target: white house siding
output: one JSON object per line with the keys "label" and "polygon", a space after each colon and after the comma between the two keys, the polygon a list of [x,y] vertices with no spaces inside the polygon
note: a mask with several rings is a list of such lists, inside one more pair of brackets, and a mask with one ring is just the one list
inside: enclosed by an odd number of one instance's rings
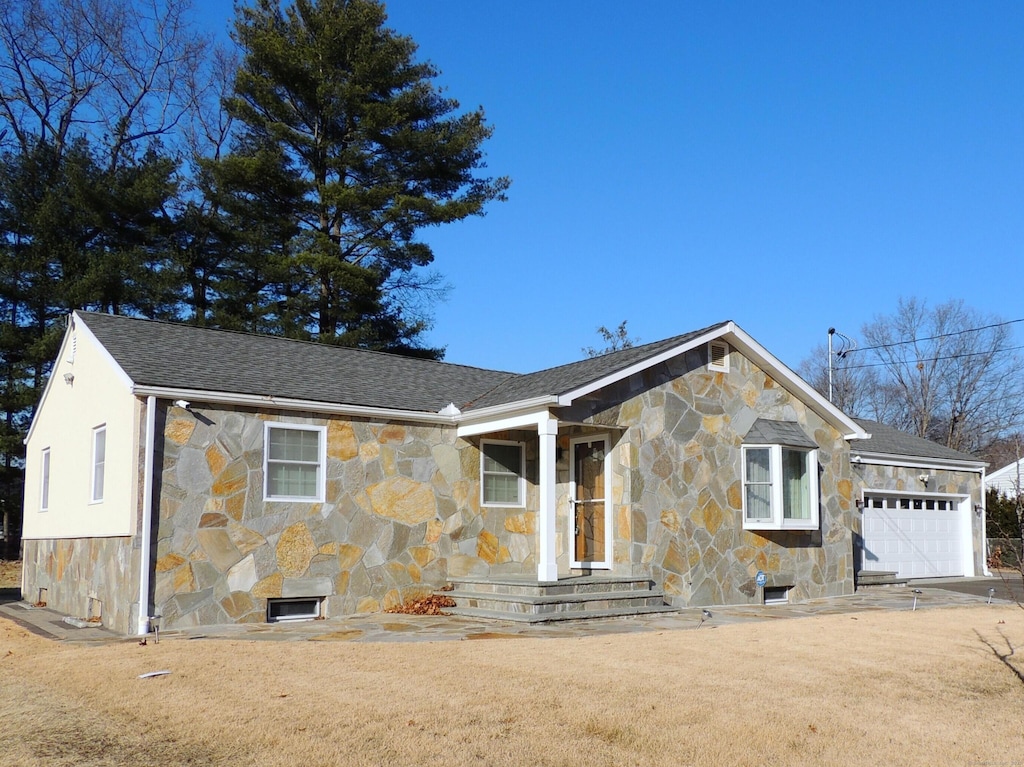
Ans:
{"label": "white house siding", "polygon": [[[130,383],[84,327],[79,326],[74,333],[66,336],[27,442],[23,538],[29,540],[62,539],[134,535],[136,523],[139,465],[137,450],[142,404],[130,391]],[[93,430],[102,424],[106,429],[104,492],[102,502],[90,503]],[[46,447],[50,453],[49,510],[40,511],[41,477],[41,454]],[[75,376],[72,385],[64,382],[65,373]]]}
{"label": "white house siding", "polygon": [[[140,552],[135,538],[139,505],[139,436],[143,403],[131,394],[128,381],[87,329],[81,326],[66,335],[27,443],[23,544],[23,595],[31,603],[43,598],[51,608],[82,618],[99,617],[105,625],[125,634],[134,630]],[[106,433],[103,500],[91,503],[93,430],[105,424]],[[50,451],[49,508],[41,511],[41,456],[44,448]],[[73,383],[65,383],[64,375],[74,375]]]}

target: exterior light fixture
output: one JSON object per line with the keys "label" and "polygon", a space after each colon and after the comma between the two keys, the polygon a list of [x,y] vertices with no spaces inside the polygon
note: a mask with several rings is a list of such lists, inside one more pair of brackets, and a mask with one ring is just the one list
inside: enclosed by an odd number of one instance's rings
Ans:
{"label": "exterior light fixture", "polygon": [[73,373],[68,372],[63,375],[64,382],[69,386],[73,384],[75,377]]}
{"label": "exterior light fixture", "polygon": [[982,504],[978,503],[976,503],[973,508],[977,516],[981,516],[982,512],[984,508]]}

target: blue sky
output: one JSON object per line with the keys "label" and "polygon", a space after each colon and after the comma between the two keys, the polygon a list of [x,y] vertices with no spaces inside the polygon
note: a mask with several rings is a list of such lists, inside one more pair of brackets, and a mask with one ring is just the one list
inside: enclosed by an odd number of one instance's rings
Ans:
{"label": "blue sky", "polygon": [[[634,4],[601,0],[391,0],[388,26],[413,37],[442,74],[438,82],[468,109],[482,104],[496,133],[486,147],[489,173],[513,178],[508,202],[490,205],[486,216],[428,232],[436,266],[452,288],[446,301],[436,306],[428,343],[447,347],[447,361],[524,372],[579,359],[582,347],[601,344],[595,329],[628,320],[630,333],[646,343],[731,318],[794,369],[833,327],[855,339],[863,322],[894,311],[901,295],[938,303],[952,298],[1009,320],[1024,317],[1024,3],[696,3],[655,0]],[[233,14],[230,2],[205,0],[203,14],[212,31],[225,28]]]}

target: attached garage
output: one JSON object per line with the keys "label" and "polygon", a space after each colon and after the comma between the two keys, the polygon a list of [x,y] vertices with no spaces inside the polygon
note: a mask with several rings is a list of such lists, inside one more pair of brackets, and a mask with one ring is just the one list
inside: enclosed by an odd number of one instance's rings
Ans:
{"label": "attached garage", "polygon": [[967,558],[972,555],[970,547],[970,522],[962,508],[966,503],[969,515],[970,502],[956,497],[916,496],[866,492],[864,496],[863,517],[862,570],[895,572],[903,578],[919,578],[973,575],[973,568]]}

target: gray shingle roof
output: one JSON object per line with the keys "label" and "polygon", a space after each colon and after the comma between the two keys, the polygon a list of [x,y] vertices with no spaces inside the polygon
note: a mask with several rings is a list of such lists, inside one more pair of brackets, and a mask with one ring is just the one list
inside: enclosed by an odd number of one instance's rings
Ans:
{"label": "gray shingle roof", "polygon": [[598,380],[682,344],[726,323],[722,323],[682,335],[525,375],[322,344],[107,314],[78,312],[83,321],[136,385],[287,398],[319,402],[435,413],[452,401],[463,410],[510,403],[540,396],[561,394]]}
{"label": "gray shingle roof", "polygon": [[474,408],[497,405],[534,398],[539,396],[564,394],[623,370],[637,363],[684,344],[704,334],[724,326],[728,322],[722,322],[702,329],[663,340],[621,350],[529,374],[510,377],[472,403]]}
{"label": "gray shingle roof", "polygon": [[452,401],[459,407],[515,374],[356,349],[172,323],[96,313],[79,313],[86,325],[137,385],[280,397],[326,403],[436,412]]}
{"label": "gray shingle roof", "polygon": [[794,422],[787,422],[758,418],[742,440],[747,444],[778,444],[793,447],[817,448],[817,444],[806,435],[798,424]]}
{"label": "gray shingle roof", "polygon": [[865,452],[939,459],[964,462],[983,463],[978,457],[946,447],[937,443],[909,434],[879,422],[862,419],[854,419],[865,431],[871,434],[871,438],[866,440],[858,440],[851,443],[851,450],[855,452]]}

